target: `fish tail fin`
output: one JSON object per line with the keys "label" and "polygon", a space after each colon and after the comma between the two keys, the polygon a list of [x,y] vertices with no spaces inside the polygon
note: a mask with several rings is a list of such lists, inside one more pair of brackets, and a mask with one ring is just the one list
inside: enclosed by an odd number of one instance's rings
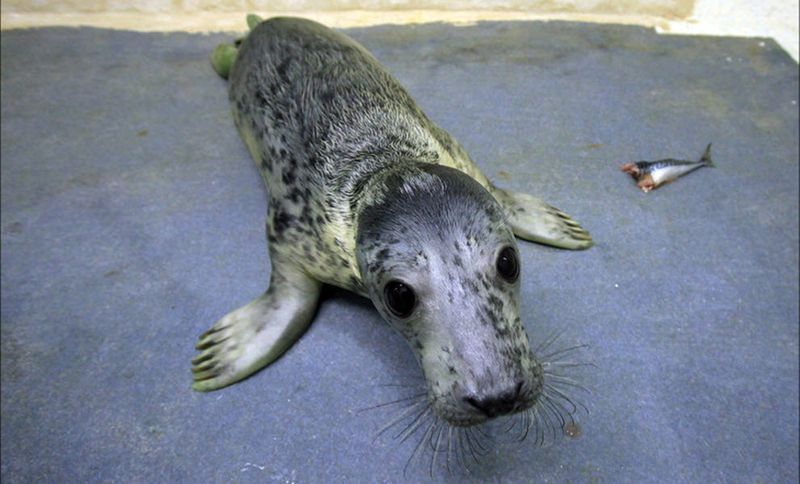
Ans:
{"label": "fish tail fin", "polygon": [[705,163],[706,166],[711,167],[716,167],[711,157],[711,149],[712,143],[709,143],[706,148],[702,157],[700,161],[704,163]]}

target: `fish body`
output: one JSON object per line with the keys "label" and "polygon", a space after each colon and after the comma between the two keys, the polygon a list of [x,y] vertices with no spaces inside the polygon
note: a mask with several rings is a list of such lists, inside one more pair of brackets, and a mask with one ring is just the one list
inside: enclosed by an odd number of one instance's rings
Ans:
{"label": "fish body", "polygon": [[710,154],[711,144],[708,144],[707,148],[699,161],[693,161],[670,159],[666,159],[655,161],[643,161],[628,163],[621,166],[620,170],[631,175],[637,182],[637,186],[645,193],[657,188],[661,185],[672,181],[688,173],[705,166],[713,167],[714,165]]}

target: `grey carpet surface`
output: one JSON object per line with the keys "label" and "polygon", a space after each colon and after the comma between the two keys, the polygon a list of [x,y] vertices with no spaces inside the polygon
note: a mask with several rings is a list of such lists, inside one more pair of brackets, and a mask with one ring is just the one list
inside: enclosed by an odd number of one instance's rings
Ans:
{"label": "grey carpet surface", "polygon": [[[237,385],[206,395],[189,390],[196,337],[218,318],[262,293],[268,281],[269,267],[264,232],[265,190],[229,116],[225,83],[212,72],[207,57],[214,46],[234,35],[147,34],[90,29],[49,29],[2,31],[2,482],[220,482],[417,482],[427,480],[510,482],[798,482],[798,66],[772,40],[661,36],[642,28],[552,22],[377,27],[348,30],[397,76],[431,118],[455,135],[497,185],[538,195],[578,219],[594,235],[596,246],[585,252],[562,251],[522,242],[521,315],[534,345],[561,329],[561,345],[589,344],[575,358],[595,364],[575,373],[592,393],[574,392],[590,411],[577,414],[579,434],[545,446],[485,442],[489,454],[468,473],[429,462],[430,451],[404,468],[422,432],[399,444],[394,430],[374,438],[403,406],[367,408],[406,397],[422,379],[411,352],[366,300],[339,290],[329,290],[308,333],[275,364]],[[625,161],[664,158],[697,159],[710,141],[717,169],[703,169],[645,196],[617,167]]]}

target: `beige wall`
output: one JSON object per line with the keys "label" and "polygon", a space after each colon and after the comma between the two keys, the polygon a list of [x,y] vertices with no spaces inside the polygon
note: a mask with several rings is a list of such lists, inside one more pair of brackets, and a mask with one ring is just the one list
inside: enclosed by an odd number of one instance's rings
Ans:
{"label": "beige wall", "polygon": [[240,31],[244,29],[243,17],[245,13],[302,15],[336,27],[347,27],[391,23],[397,24],[439,21],[457,23],[467,23],[482,20],[546,20],[550,19],[631,24],[653,27],[660,33],[772,37],[797,61],[799,53],[798,40],[799,0],[230,0],[0,0],[2,28],[60,25],[77,26],[81,25],[151,31]]}
{"label": "beige wall", "polygon": [[2,0],[3,13],[31,13],[35,12],[62,13],[136,12],[143,13],[172,13],[254,11],[268,11],[272,12],[291,11],[385,10],[443,10],[447,11],[474,10],[522,11],[543,13],[568,12],[638,15],[650,15],[668,18],[684,18],[691,13],[695,0]]}

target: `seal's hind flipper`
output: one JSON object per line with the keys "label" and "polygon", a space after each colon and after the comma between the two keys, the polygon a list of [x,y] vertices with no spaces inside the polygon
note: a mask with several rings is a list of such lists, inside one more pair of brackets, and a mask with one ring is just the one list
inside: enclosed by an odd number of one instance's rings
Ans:
{"label": "seal's hind flipper", "polygon": [[218,45],[212,53],[211,58],[211,62],[214,69],[222,78],[227,79],[229,75],[237,54],[237,48],[231,44],[223,44]]}
{"label": "seal's hind flipper", "polygon": [[[211,62],[214,69],[223,79],[228,79],[232,67],[238,52],[238,48],[244,40],[244,36],[236,39],[233,45],[224,43],[217,46],[211,55]],[[246,21],[248,26],[248,30],[252,30],[264,20],[260,16],[253,14],[247,14]]]}
{"label": "seal's hind flipper", "polygon": [[262,22],[263,22],[263,19],[259,16],[255,14],[249,14],[246,16],[246,20],[248,27],[249,30],[253,30],[256,26]]}
{"label": "seal's hind flipper", "polygon": [[559,210],[530,195],[508,191],[493,187],[492,193],[498,201],[505,209],[514,234],[520,238],[565,249],[585,249],[593,246],[593,241],[589,233],[567,215]]}
{"label": "seal's hind flipper", "polygon": [[222,318],[208,331],[201,336],[195,348],[201,351],[192,361],[194,382],[192,388],[198,391],[209,391],[221,388],[243,379],[276,360],[301,336],[310,323],[315,312],[321,284],[305,275],[284,270],[282,274],[278,271],[273,257],[273,271],[270,286],[265,294]]}

